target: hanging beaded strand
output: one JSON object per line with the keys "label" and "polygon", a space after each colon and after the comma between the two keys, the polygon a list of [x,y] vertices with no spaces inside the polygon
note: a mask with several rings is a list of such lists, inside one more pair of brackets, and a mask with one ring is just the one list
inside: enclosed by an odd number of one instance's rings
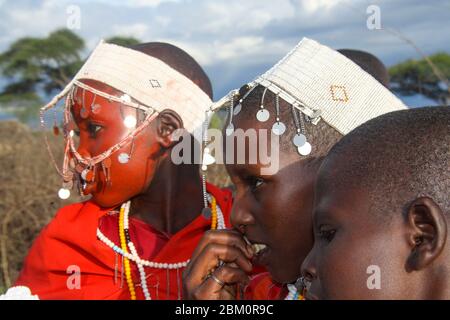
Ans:
{"label": "hanging beaded strand", "polygon": [[217,229],[217,215],[216,200],[213,196],[211,202],[211,213],[212,211],[211,218],[211,230],[213,230]]}
{"label": "hanging beaded strand", "polygon": [[[119,236],[123,252],[128,253],[127,245],[127,241],[124,226],[125,221],[124,217],[126,206],[126,204],[123,204],[120,209],[119,218]],[[125,275],[130,294],[131,300],[136,300],[136,294],[134,285],[131,274],[131,270],[129,260],[125,255],[124,260],[124,265]]]}
{"label": "hanging beaded strand", "polygon": [[276,121],[273,125],[272,128],[272,132],[276,135],[280,136],[281,135],[285,132],[286,128],[285,124],[284,123],[280,121],[280,110],[279,101],[279,97],[278,93],[275,97],[276,117]]}
{"label": "hanging beaded strand", "polygon": [[296,147],[299,154],[305,156],[310,154],[311,150],[311,146],[307,140],[305,134],[305,126],[303,117],[303,113],[301,112],[293,105],[292,110],[294,121],[296,127],[297,133],[294,135],[293,142]]}
{"label": "hanging beaded strand", "polygon": [[234,130],[234,126],[232,122],[233,116],[234,98],[234,94],[232,94],[230,98],[229,116],[229,122],[227,127],[225,131],[227,136],[231,136],[233,134]]}
{"label": "hanging beaded strand", "polygon": [[[124,224],[123,222],[125,236],[127,241],[128,246],[133,256],[137,257],[138,262],[140,260],[139,259],[137,251],[133,243],[129,234],[129,218],[128,220],[131,202],[129,201],[125,204],[124,217]],[[141,263],[137,263],[138,270],[140,275],[140,278],[141,282],[140,282],[144,296],[146,300],[151,300],[151,297],[148,288],[147,284],[146,275],[143,265]]]}
{"label": "hanging beaded strand", "polygon": [[265,88],[262,95],[260,107],[260,110],[257,111],[256,117],[258,121],[263,122],[267,121],[269,119],[270,115],[269,111],[264,107],[264,100],[266,93],[268,89],[266,86]]}
{"label": "hanging beaded strand", "polygon": [[209,148],[207,147],[208,141],[208,130],[210,119],[209,111],[205,111],[205,120],[203,124],[202,131],[202,163],[201,167],[202,173],[201,173],[203,201],[204,207],[202,211],[202,215],[208,219],[211,215],[211,210],[208,206],[207,192],[206,187],[206,178],[207,166],[214,163],[215,161],[214,157],[210,154]]}

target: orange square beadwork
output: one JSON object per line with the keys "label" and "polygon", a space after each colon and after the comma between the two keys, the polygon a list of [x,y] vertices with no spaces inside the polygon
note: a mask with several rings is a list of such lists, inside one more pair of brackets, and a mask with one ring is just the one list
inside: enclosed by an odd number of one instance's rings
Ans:
{"label": "orange square beadwork", "polygon": [[349,99],[346,90],[345,86],[341,85],[331,85],[330,87],[330,91],[332,96],[332,100],[337,101],[343,102],[347,102]]}

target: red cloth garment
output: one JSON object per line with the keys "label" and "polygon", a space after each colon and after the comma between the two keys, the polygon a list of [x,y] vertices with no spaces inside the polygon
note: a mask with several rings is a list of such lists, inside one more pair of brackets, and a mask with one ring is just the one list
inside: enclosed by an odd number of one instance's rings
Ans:
{"label": "red cloth garment", "polygon": [[265,272],[254,275],[251,279],[249,284],[246,289],[245,294],[245,300],[283,300],[287,296],[288,292],[286,288],[282,285],[273,281],[271,277],[269,272]]}
{"label": "red cloth garment", "polygon": [[[96,234],[97,226],[112,241],[118,245],[118,214],[107,213],[111,210],[102,209],[92,202],[88,201],[67,206],[60,209],[54,218],[40,233],[26,257],[23,268],[15,284],[29,287],[32,293],[38,295],[40,299],[131,299],[125,278],[121,288],[121,257],[97,238]],[[159,232],[144,222],[130,218],[130,236],[141,258],[162,263],[176,263],[188,260],[204,232],[210,229],[211,221],[200,214],[197,218],[183,229],[171,236]],[[165,270],[145,267],[149,291],[153,299],[179,299],[182,293],[181,270]],[[208,183],[207,189],[215,198],[223,213],[226,225],[229,226],[229,218],[232,202],[232,196],[229,190],[222,190]],[[138,299],[144,299],[138,271],[135,263],[131,261],[132,275]],[[79,289],[74,284],[74,273],[79,269]],[[118,261],[117,283],[114,282],[115,266]]]}

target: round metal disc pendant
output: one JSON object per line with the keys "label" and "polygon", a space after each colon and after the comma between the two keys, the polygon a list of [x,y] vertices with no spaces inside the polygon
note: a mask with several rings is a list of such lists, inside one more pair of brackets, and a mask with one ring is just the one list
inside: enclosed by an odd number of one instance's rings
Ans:
{"label": "round metal disc pendant", "polygon": [[212,212],[210,208],[208,206],[207,208],[203,208],[202,213],[203,216],[208,219],[211,217]]}
{"label": "round metal disc pendant", "polygon": [[300,133],[298,133],[294,136],[293,141],[293,142],[295,146],[300,147],[304,146],[307,142],[306,136]]}
{"label": "round metal disc pendant", "polygon": [[297,148],[299,154],[305,156],[309,155],[311,152],[312,148],[310,144],[311,143],[306,142],[303,146]]}
{"label": "round metal disc pendant", "polygon": [[237,106],[234,106],[233,110],[233,114],[235,115],[239,114],[240,110],[241,112],[242,106],[240,102],[239,104],[235,105]]}
{"label": "round metal disc pendant", "polygon": [[230,123],[227,127],[225,133],[226,131],[226,135],[228,136],[231,136],[232,135],[234,131],[234,127],[232,123]]}
{"label": "round metal disc pendant", "polygon": [[84,107],[82,107],[82,109],[80,111],[80,117],[84,119],[86,119],[89,115],[89,114],[88,110]]}
{"label": "round metal disc pendant", "polygon": [[207,153],[206,152],[203,156],[203,160],[202,164],[207,166],[215,163],[215,159],[211,154]]}
{"label": "round metal disc pendant", "polygon": [[99,104],[95,104],[91,106],[91,109],[92,113],[96,114],[100,113],[101,107],[101,105]]}
{"label": "round metal disc pendant", "polygon": [[129,154],[125,153],[120,153],[118,157],[118,161],[122,164],[124,164],[128,163],[128,162],[130,158]]}
{"label": "round metal disc pendant", "polygon": [[124,121],[124,125],[128,128],[135,128],[137,123],[137,119],[133,116],[129,115],[125,117]]}
{"label": "round metal disc pendant", "polygon": [[272,127],[272,132],[276,135],[281,135],[285,132],[286,128],[286,126],[281,122],[275,122]]}
{"label": "round metal disc pendant", "polygon": [[69,198],[70,196],[70,190],[69,190],[65,188],[60,188],[58,192],[58,194],[59,198],[64,200]]}
{"label": "round metal disc pendant", "polygon": [[265,109],[261,109],[257,112],[256,116],[257,120],[261,122],[264,122],[268,120],[270,115],[268,111]]}

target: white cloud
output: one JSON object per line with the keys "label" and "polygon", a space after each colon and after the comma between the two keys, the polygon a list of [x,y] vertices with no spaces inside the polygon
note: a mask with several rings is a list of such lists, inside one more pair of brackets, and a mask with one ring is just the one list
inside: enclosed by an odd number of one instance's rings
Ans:
{"label": "white cloud", "polygon": [[205,27],[212,32],[216,33],[228,30],[238,30],[243,33],[253,30],[261,30],[271,22],[294,17],[294,8],[289,0],[272,1],[258,1],[254,0],[243,2],[239,0],[230,0],[221,2],[211,1],[207,2],[204,8],[206,20],[207,20]]}
{"label": "white cloud", "polygon": [[126,25],[128,24],[114,25],[112,27],[112,33],[118,36],[127,36],[134,37],[138,39],[142,39],[146,37],[149,29],[148,25],[143,23],[133,23],[135,24]]}
{"label": "white cloud", "polygon": [[327,11],[343,4],[349,1],[347,0],[316,0],[312,1],[308,0],[298,0],[298,2],[303,9],[307,11],[307,13],[314,13],[318,11],[324,10]]}
{"label": "white cloud", "polygon": [[160,5],[161,3],[174,2],[180,2],[176,0],[131,0],[127,2],[129,3],[128,4],[132,6],[142,7],[143,6],[147,6],[154,7]]}

